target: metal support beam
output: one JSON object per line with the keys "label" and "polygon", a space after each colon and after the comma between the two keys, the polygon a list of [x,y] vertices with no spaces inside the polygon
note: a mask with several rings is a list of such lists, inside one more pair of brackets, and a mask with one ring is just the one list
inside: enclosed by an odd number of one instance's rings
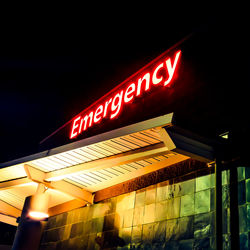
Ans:
{"label": "metal support beam", "polygon": [[15,217],[2,214],[0,214],[0,221],[5,223],[8,224],[15,226],[16,226],[18,225],[16,221],[17,218]]}
{"label": "metal support beam", "polygon": [[31,166],[25,163],[24,167],[28,177],[29,178],[33,181],[38,183],[40,184],[41,183],[45,186],[49,188],[58,190],[64,193],[66,193],[77,199],[82,200],[88,203],[92,204],[93,202],[93,194],[90,192],[65,181],[57,181],[49,182],[45,180],[45,176],[46,176],[45,172],[42,171]]}
{"label": "metal support beam", "polygon": [[32,183],[32,182],[28,177],[24,177],[22,178],[21,178],[14,180],[7,181],[0,183],[0,189],[1,191],[4,190],[8,189],[22,186]]}
{"label": "metal support beam", "polygon": [[12,206],[9,204],[1,200],[0,201],[0,212],[4,213],[4,214],[16,217],[19,217],[21,214],[21,210],[17,209],[16,207]]}

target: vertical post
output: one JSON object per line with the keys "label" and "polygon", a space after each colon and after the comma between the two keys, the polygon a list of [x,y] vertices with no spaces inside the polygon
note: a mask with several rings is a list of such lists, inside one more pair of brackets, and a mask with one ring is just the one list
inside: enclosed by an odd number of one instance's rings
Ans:
{"label": "vertical post", "polygon": [[230,223],[231,243],[231,249],[239,249],[240,246],[239,241],[239,222],[238,203],[238,175],[236,166],[231,166],[230,173],[230,185],[229,183],[230,191]]}
{"label": "vertical post", "polygon": [[43,221],[34,221],[27,218],[29,211],[29,210],[31,203],[31,196],[28,197],[27,196],[23,207],[23,208],[20,220],[16,233],[14,241],[12,248],[12,250],[26,250],[30,249],[35,250],[39,249],[40,241],[45,224],[45,222]]}
{"label": "vertical post", "polygon": [[215,169],[215,209],[216,207],[215,216],[215,230],[216,236],[215,234],[216,240],[216,248],[217,250],[221,250],[223,248],[222,233],[222,176],[221,172],[222,174],[221,168],[222,170],[221,161],[221,160],[217,158],[216,160]]}

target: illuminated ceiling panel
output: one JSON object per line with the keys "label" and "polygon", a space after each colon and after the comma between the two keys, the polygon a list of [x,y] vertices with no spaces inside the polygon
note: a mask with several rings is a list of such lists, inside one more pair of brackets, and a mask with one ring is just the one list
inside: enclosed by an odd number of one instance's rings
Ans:
{"label": "illuminated ceiling panel", "polygon": [[95,171],[91,171],[82,173],[80,172],[76,174],[73,174],[64,179],[64,180],[73,184],[80,187],[85,188],[89,190],[95,189],[95,187],[97,184],[101,190],[101,184],[107,185],[111,179],[112,179],[123,176],[123,175],[134,172],[147,166],[149,166],[157,162],[159,162],[167,159],[173,156],[177,155],[177,153],[169,153],[171,154],[166,154],[162,155],[159,157],[154,157],[143,160],[132,162],[130,163],[103,169]]}
{"label": "illuminated ceiling panel", "polygon": [[134,133],[133,134],[108,140],[72,150],[43,158],[30,162],[32,166],[36,168],[45,172],[50,172],[56,170],[61,169],[80,164],[100,159],[132,150],[144,147],[162,142],[157,132],[153,129],[145,131]]}
{"label": "illuminated ceiling panel", "polygon": [[15,179],[27,176],[25,171],[23,167],[23,164],[18,164],[20,165],[17,165],[0,169],[0,182],[2,182],[8,180]]}

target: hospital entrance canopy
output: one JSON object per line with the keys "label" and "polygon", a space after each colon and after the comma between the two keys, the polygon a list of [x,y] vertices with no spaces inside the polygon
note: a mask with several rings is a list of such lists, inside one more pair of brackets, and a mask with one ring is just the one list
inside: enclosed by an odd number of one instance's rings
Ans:
{"label": "hospital entrance canopy", "polygon": [[[0,221],[11,224],[17,225],[16,220],[21,214],[24,203],[26,197],[33,195],[37,192],[39,184],[43,185],[50,197],[49,204],[49,216],[55,215],[82,206],[106,199],[126,191],[125,184],[152,173],[164,173],[165,178],[172,178],[205,167],[214,160],[214,154],[212,146],[202,139],[176,126],[173,117],[172,109],[178,111],[184,96],[183,91],[188,94],[191,88],[187,86],[188,79],[185,69],[187,62],[184,43],[180,43],[159,56],[79,114],[45,140],[44,144],[46,149],[39,153],[8,162],[0,164]],[[197,159],[196,164],[191,163],[190,158]],[[133,190],[142,188],[139,184]]]}

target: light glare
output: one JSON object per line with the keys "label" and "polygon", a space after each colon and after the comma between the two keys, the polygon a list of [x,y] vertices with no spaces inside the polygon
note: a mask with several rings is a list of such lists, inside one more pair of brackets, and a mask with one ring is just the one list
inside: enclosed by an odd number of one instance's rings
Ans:
{"label": "light glare", "polygon": [[30,210],[29,215],[31,218],[39,220],[44,219],[49,217],[50,216],[46,213],[34,211],[31,211]]}

